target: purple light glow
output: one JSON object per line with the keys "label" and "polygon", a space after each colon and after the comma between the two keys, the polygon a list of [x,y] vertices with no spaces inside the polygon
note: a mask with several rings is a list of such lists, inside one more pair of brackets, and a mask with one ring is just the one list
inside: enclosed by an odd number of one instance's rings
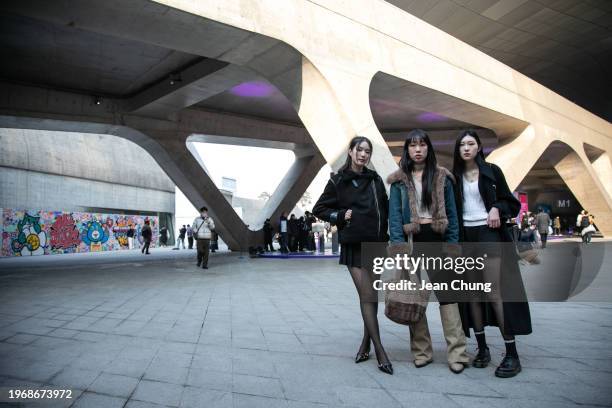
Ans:
{"label": "purple light glow", "polygon": [[434,112],[423,112],[417,116],[417,119],[423,122],[429,123],[434,122],[439,122],[447,120],[447,118]]}
{"label": "purple light glow", "polygon": [[270,95],[274,92],[275,88],[271,85],[265,82],[261,81],[252,81],[240,84],[231,88],[230,93],[235,95],[244,97],[261,98],[266,97]]}

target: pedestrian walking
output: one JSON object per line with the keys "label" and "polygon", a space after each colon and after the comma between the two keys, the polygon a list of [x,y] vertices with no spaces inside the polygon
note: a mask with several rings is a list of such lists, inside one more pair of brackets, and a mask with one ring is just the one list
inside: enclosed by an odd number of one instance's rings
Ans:
{"label": "pedestrian walking", "polygon": [[349,145],[346,162],[336,175],[332,176],[314,207],[313,212],[318,218],[338,226],[341,246],[340,264],[347,266],[358,293],[364,329],[363,337],[355,359],[356,364],[369,359],[370,343],[373,342],[379,369],[388,374],[393,374],[393,367],[381,341],[377,316],[378,306],[378,295],[372,284],[378,278],[368,266],[361,264],[361,242],[387,242],[388,208],[388,199],[383,181],[376,172],[367,168],[372,152],[372,142],[365,137],[357,136],[352,139]]}
{"label": "pedestrian walking", "polygon": [[549,233],[549,229],[551,222],[550,216],[545,212],[543,208],[540,207],[537,215],[536,216],[536,226],[541,239],[543,249],[546,248],[547,238]]}
{"label": "pedestrian walking", "polygon": [[165,226],[160,229],[160,239],[159,237],[160,242],[160,246],[165,247],[167,246],[168,238],[168,230]]}
{"label": "pedestrian walking", "polygon": [[210,248],[210,243],[215,226],[213,219],[208,214],[208,208],[204,206],[200,208],[200,216],[195,218],[192,224],[193,234],[196,239],[197,259],[197,266],[204,269],[208,269],[209,252]]}
{"label": "pedestrian walking", "polygon": [[147,255],[150,254],[149,249],[152,238],[152,230],[150,226],[150,221],[147,219],[145,219],[144,224],[141,231],[141,235],[143,239],[143,246],[141,252]]}

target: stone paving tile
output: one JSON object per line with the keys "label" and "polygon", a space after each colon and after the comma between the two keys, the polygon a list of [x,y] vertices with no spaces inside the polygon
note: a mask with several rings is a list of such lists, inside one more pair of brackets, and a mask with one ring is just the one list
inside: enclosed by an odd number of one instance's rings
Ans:
{"label": "stone paving tile", "polygon": [[163,405],[178,406],[180,402],[183,390],[183,386],[172,384],[151,381],[145,380],[141,380],[135,391],[131,397],[131,399]]}
{"label": "stone paving tile", "polygon": [[87,387],[87,391],[119,397],[129,397],[135,388],[139,381],[138,379],[121,375],[102,373],[97,379]]}
{"label": "stone paving tile", "polygon": [[75,408],[122,408],[127,399],[98,394],[87,392],[85,392],[76,400],[73,406]]}
{"label": "stone paving tile", "polygon": [[181,401],[179,406],[182,408],[198,408],[202,407],[211,408],[234,408],[234,401],[232,393],[215,390],[210,390],[186,386],[182,395]]}
{"label": "stone paving tile", "polygon": [[73,367],[66,367],[49,381],[50,383],[60,387],[75,388],[84,390],[100,375],[100,371],[94,370],[71,368]]}
{"label": "stone paving tile", "polygon": [[226,391],[232,391],[232,374],[227,372],[219,372],[206,369],[190,368],[186,384],[190,386],[208,389]]}
{"label": "stone paving tile", "polygon": [[187,367],[169,366],[162,364],[151,364],[147,369],[144,375],[143,379],[157,381],[181,385],[186,383],[187,378],[189,370]]}
{"label": "stone paving tile", "polygon": [[257,395],[275,398],[284,398],[282,387],[280,381],[276,378],[259,377],[250,375],[238,374],[233,374],[232,392],[253,395]]}

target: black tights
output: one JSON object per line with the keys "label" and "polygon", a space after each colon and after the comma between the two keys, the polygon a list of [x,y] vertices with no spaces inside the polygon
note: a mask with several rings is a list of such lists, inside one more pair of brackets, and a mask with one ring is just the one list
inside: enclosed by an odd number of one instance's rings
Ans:
{"label": "black tights", "polygon": [[[492,290],[487,295],[486,302],[491,305],[501,333],[505,341],[509,341],[514,340],[514,336],[505,334],[504,329],[504,308],[500,292],[501,286],[501,256],[492,256],[491,252],[499,251],[499,246],[491,251],[486,263],[486,267],[483,271],[483,282],[490,282]],[[476,227],[468,227],[464,228],[465,235],[468,242],[492,243],[501,242],[501,239],[499,230],[490,228],[485,225]],[[478,301],[474,301],[469,304],[470,313],[475,333],[484,333],[484,310],[487,305]]]}
{"label": "black tights", "polygon": [[356,288],[359,296],[361,313],[364,324],[364,332],[362,342],[359,351],[361,353],[369,351],[370,341],[374,344],[377,358],[379,363],[387,363],[389,360],[383,347],[381,341],[377,316],[378,308],[378,295],[373,286],[374,279],[376,279],[374,273],[358,267],[350,267],[348,268]]}

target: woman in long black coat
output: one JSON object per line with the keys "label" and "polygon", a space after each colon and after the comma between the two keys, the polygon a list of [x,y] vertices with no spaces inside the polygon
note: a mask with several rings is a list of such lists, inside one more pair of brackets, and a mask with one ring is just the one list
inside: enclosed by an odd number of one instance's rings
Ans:
{"label": "woman in long black coat", "polygon": [[377,318],[378,296],[372,284],[376,278],[372,270],[366,269],[361,260],[361,243],[366,242],[388,242],[388,236],[388,199],[383,181],[376,172],[367,168],[372,152],[372,143],[365,137],[357,136],[351,140],[345,165],[329,181],[323,193],[313,208],[313,215],[338,227],[341,246],[340,264],[347,266],[359,295],[361,311],[364,324],[364,333],[361,345],[354,361],[358,363],[369,359],[370,341],[374,344],[379,370],[389,374],[393,373],[392,365],[381,343]]}
{"label": "woman in long black coat", "polygon": [[529,307],[526,298],[511,234],[505,224],[506,220],[516,217],[520,210],[520,203],[510,191],[502,171],[498,166],[485,161],[481,142],[476,132],[470,129],[461,133],[455,143],[453,172],[457,182],[457,204],[460,223],[460,240],[464,242],[477,242],[481,248],[493,249],[488,256],[483,274],[484,280],[492,283],[497,290],[488,295],[484,302],[475,301],[462,305],[462,318],[465,334],[469,336],[469,329],[473,327],[478,344],[478,353],[473,362],[473,367],[484,368],[490,361],[490,355],[483,328],[488,325],[498,326],[504,338],[507,353],[494,375],[505,378],[512,377],[522,371],[515,343],[515,335],[530,334],[532,330]]}

